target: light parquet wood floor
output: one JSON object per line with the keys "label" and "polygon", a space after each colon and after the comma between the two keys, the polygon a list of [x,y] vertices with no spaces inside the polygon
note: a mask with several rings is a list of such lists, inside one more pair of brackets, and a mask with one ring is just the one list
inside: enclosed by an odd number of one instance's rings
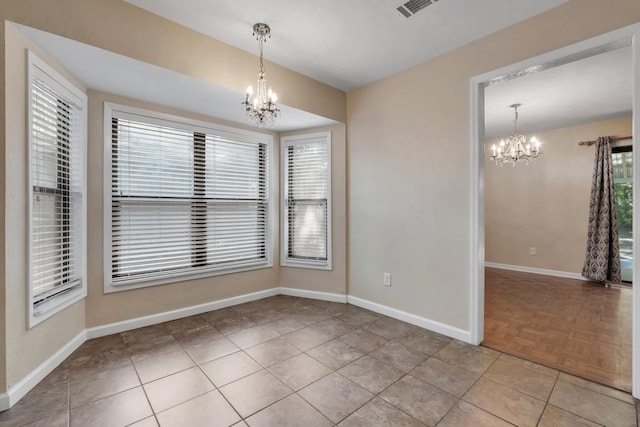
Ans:
{"label": "light parquet wood floor", "polygon": [[607,288],[597,283],[505,270],[485,268],[485,338],[482,345],[626,391],[631,391],[632,329],[632,288]]}

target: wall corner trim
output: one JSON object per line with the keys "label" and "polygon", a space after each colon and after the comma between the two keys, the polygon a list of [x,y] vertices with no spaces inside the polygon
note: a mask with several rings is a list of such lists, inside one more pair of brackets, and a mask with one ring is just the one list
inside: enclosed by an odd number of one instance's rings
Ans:
{"label": "wall corner trim", "polygon": [[315,291],[305,290],[294,288],[284,287],[280,287],[278,292],[282,295],[293,296],[327,301],[341,303],[347,303],[348,296],[345,294],[330,293]]}
{"label": "wall corner trim", "polygon": [[577,273],[568,272],[522,266],[512,265],[497,263],[489,262],[485,262],[485,267],[508,270],[516,271],[520,272],[531,273],[550,276],[573,279],[585,281],[590,281],[586,278]]}
{"label": "wall corner trim", "polygon": [[461,329],[403,311],[380,304],[352,296],[347,296],[348,303],[400,320],[443,335],[463,341],[467,343],[472,343],[472,337],[470,331]]}
{"label": "wall corner trim", "polygon": [[7,410],[16,403],[37,385],[41,381],[87,340],[87,331],[83,330],[55,353],[41,364],[4,393],[0,393],[0,411]]}

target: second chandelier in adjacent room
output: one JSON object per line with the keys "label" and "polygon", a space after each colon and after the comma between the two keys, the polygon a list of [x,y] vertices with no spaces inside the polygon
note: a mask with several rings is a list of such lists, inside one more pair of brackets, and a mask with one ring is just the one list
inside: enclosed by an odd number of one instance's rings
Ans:
{"label": "second chandelier in adjacent room", "polygon": [[511,135],[502,139],[496,144],[494,143],[491,147],[492,153],[490,158],[497,164],[501,166],[506,162],[514,166],[519,162],[524,162],[528,164],[530,160],[537,158],[541,154],[540,143],[534,136],[528,142],[526,137],[518,133],[518,109],[522,104],[514,104],[509,107],[514,109],[515,114],[514,127],[514,133]]}

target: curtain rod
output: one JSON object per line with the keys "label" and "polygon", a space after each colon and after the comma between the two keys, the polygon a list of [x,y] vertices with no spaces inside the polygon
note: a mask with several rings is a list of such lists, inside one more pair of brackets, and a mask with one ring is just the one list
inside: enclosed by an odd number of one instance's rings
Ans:
{"label": "curtain rod", "polygon": [[[590,146],[596,144],[597,141],[596,140],[592,140],[590,141],[582,141],[578,142],[578,145],[583,146]],[[614,142],[623,140],[632,139],[632,136],[625,136],[623,137],[612,137],[612,139]]]}

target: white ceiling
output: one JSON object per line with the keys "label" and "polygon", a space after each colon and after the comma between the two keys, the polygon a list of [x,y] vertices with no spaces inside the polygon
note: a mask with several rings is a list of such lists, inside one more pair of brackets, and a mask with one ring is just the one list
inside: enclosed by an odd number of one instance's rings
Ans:
{"label": "white ceiling", "polygon": [[[271,25],[273,37],[265,44],[265,58],[271,61],[346,91],[362,86],[422,62],[562,4],[566,0],[436,0],[410,18],[404,17],[395,9],[407,0],[325,0],[318,2],[295,0],[181,0],[124,0],[130,3],[252,53],[257,53],[257,44],[252,34],[252,25],[258,21]],[[485,131],[488,138],[509,134],[513,129],[513,110],[508,106],[521,102],[520,126],[522,131],[529,132],[566,126],[628,114],[631,110],[631,50],[627,48],[593,57],[488,87],[485,96]]]}
{"label": "white ceiling", "polygon": [[[560,4],[566,0],[439,0],[410,18],[403,17],[395,9],[404,0],[324,0],[320,2],[293,0],[272,0],[268,2],[253,0],[181,0],[126,0],[253,53],[258,49],[251,32],[252,23],[263,21],[272,25],[273,36],[265,46],[265,58],[342,89],[357,87],[413,65]],[[485,133],[488,138],[510,134],[513,129],[513,111],[508,105],[520,103],[520,130],[527,133],[631,114],[631,48],[624,48],[487,87],[485,94]],[[16,24],[18,28],[89,88],[241,123],[247,123],[239,104],[245,95],[214,84],[42,31]],[[275,132],[334,124],[331,120],[281,104],[282,116],[276,123]],[[286,91],[286,87],[277,86],[278,92]]]}
{"label": "white ceiling", "polygon": [[[238,123],[249,124],[241,107],[245,95],[212,83],[143,62],[102,49],[19,24],[14,24],[24,34],[87,87],[95,90],[214,117]],[[272,130],[280,132],[329,125],[337,123],[333,120],[280,104],[281,115]]]}
{"label": "white ceiling", "polygon": [[326,0],[316,1],[294,0],[125,0],[132,4],[252,53],[257,54],[257,43],[252,34],[252,27],[257,21],[266,23],[271,26],[272,36],[265,45],[264,53],[266,59],[345,91],[357,88],[408,68],[562,4],[568,0],[436,0],[409,18],[403,16],[395,9],[408,0]]}
{"label": "white ceiling", "polygon": [[528,74],[522,77],[485,88],[485,138],[490,139],[507,135],[513,133],[514,110],[509,106],[520,102],[518,124],[521,133],[529,133],[586,123],[631,114],[632,108],[632,54],[631,47],[624,47],[563,65],[540,72]]}

